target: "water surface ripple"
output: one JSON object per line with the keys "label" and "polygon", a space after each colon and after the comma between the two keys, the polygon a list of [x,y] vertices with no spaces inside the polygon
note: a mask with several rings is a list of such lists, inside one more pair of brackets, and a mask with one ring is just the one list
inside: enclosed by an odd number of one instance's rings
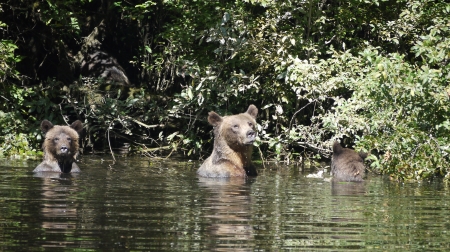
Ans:
{"label": "water surface ripple", "polygon": [[297,167],[271,166],[261,169],[258,177],[246,179],[217,179],[197,177],[195,172],[200,163],[173,160],[165,161],[140,158],[123,158],[113,164],[109,157],[84,156],[79,165],[83,172],[77,175],[35,174],[31,172],[39,161],[0,160],[0,251],[11,251],[73,250],[82,251],[267,251],[286,250],[323,251],[375,250],[380,251],[448,251],[450,247],[449,186],[439,181],[404,184],[389,181],[378,176],[370,176],[364,183],[333,183],[305,177],[316,170],[301,170]]}

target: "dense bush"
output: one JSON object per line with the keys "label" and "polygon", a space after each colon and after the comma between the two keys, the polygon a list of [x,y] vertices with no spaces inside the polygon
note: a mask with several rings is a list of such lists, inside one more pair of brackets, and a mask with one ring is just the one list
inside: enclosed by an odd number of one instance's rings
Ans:
{"label": "dense bush", "polygon": [[[99,3],[81,0],[40,2],[34,4],[30,1],[8,1],[0,7],[6,13],[0,17],[2,27],[14,25],[15,29],[4,29],[0,58],[1,98],[9,102],[0,108],[3,138],[2,149],[3,156],[14,154],[8,143],[15,137],[28,140],[31,150],[39,149],[38,124],[44,118],[61,123],[81,118],[87,127],[82,147],[109,151],[115,141],[130,143],[134,152],[159,156],[177,152],[188,156],[205,157],[212,146],[211,128],[206,121],[207,112],[213,110],[221,114],[240,113],[252,102],[260,109],[258,152],[263,158],[289,162],[302,161],[306,158],[329,158],[331,142],[335,139],[345,140],[345,144],[374,153],[370,157],[372,170],[399,180],[419,180],[439,175],[449,178],[449,105],[450,5],[442,1],[417,0],[403,1],[356,0],[346,1],[323,1],[313,0],[296,2],[257,0],[231,1],[139,1],[103,1]],[[99,35],[100,49],[116,57],[134,86],[118,86],[101,79],[78,75],[74,56],[88,43],[86,39],[101,22],[107,29]],[[40,36],[28,34],[34,29],[40,31]]]}

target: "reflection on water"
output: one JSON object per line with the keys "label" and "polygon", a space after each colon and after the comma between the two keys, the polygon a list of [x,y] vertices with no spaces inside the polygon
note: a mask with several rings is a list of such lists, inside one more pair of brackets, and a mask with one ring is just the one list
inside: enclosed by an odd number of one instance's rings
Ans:
{"label": "reflection on water", "polygon": [[81,174],[35,174],[31,172],[39,161],[0,161],[0,251],[39,251],[51,249],[57,251],[64,249],[99,251],[275,251],[283,250],[324,251],[374,250],[380,251],[449,251],[450,205],[450,190],[447,184],[438,181],[421,183],[403,184],[389,181],[377,176],[368,177],[364,183],[343,183],[327,182],[319,178],[306,178],[317,170],[302,172],[294,167],[269,166],[265,170],[261,169],[258,177],[247,179],[222,179],[200,178],[195,175],[198,164],[190,162],[162,161],[133,158],[120,160],[113,166],[108,157],[86,157],[79,163],[82,170]]}
{"label": "reflection on water", "polygon": [[[42,178],[41,193],[41,197],[40,199],[41,205],[40,211],[41,215],[39,219],[42,221],[41,227],[46,231],[44,235],[52,237],[52,234],[64,234],[64,237],[75,237],[74,233],[77,228],[77,221],[78,217],[77,212],[77,204],[72,197],[78,192],[77,183],[73,178],[79,175],[77,174],[62,174],[50,172],[40,172],[33,175],[35,177]],[[60,248],[73,247],[76,240],[71,240],[67,239],[54,241],[54,239],[46,239],[38,242],[41,247],[58,247]]]}
{"label": "reflection on water", "polygon": [[253,179],[237,178],[207,178],[199,177],[199,183],[200,189],[207,191],[207,195],[202,218],[211,225],[207,228],[210,239],[208,242],[208,250],[213,251],[225,251],[229,250],[238,251],[251,251],[254,246],[254,240],[253,229],[251,225],[251,202],[250,185]]}
{"label": "reflection on water", "polygon": [[331,185],[332,195],[337,196],[343,196],[348,195],[346,196],[357,195],[365,195],[366,193],[366,183],[364,182],[345,182],[331,181]]}

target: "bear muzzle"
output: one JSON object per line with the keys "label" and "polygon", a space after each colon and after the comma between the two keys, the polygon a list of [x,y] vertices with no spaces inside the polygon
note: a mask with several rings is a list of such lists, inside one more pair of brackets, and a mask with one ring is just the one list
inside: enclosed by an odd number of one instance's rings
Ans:
{"label": "bear muzzle", "polygon": [[246,145],[250,145],[254,143],[256,139],[256,132],[254,130],[250,130],[248,131],[247,131],[246,135],[246,139],[245,143]]}
{"label": "bear muzzle", "polygon": [[60,154],[64,155],[68,155],[70,152],[68,147],[64,145],[60,147]]}

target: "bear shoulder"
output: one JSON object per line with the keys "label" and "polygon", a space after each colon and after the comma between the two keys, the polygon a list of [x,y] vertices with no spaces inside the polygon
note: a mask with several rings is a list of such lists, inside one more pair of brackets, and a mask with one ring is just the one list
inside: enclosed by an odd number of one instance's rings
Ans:
{"label": "bear shoulder", "polygon": [[[45,160],[39,164],[33,171],[34,172],[61,172],[62,170],[58,163],[59,162]],[[81,172],[80,168],[78,166],[74,161],[71,165],[71,170],[69,171],[73,173],[77,173]]]}

